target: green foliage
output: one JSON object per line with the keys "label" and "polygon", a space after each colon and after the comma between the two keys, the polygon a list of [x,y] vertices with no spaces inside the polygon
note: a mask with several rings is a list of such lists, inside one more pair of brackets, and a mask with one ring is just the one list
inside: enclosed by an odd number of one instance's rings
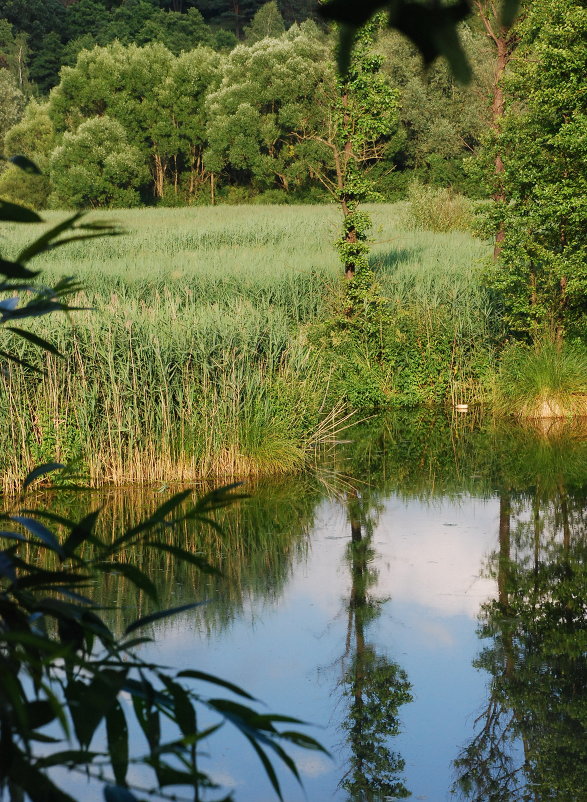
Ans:
{"label": "green foliage", "polygon": [[12,74],[6,69],[0,69],[0,142],[3,142],[7,131],[15,125],[20,119],[24,110],[25,102],[24,96]]}
{"label": "green foliage", "polygon": [[[75,68],[64,68],[59,86],[51,94],[48,109],[57,133],[66,132],[75,136],[80,124],[97,116],[108,116],[123,128],[129,144],[140,154],[140,159],[149,164],[152,176],[151,195],[161,199],[170,184],[175,195],[183,189],[183,198],[195,194],[206,177],[201,161],[206,132],[205,95],[216,85],[219,57],[207,48],[197,48],[176,57],[161,44],[129,47],[116,43],[106,47],[81,52]],[[87,194],[92,192],[91,184],[86,187]],[[121,185],[128,179],[121,174]],[[138,156],[133,156],[129,161],[137,162]],[[185,183],[180,186],[180,176]]]}
{"label": "green foliage", "polygon": [[207,131],[208,145],[204,157],[207,168],[216,174],[228,168],[263,189],[280,187],[286,190],[307,183],[309,168],[302,156],[300,140],[305,130],[320,130],[325,110],[319,106],[317,93],[324,83],[333,84],[334,74],[326,58],[327,49],[318,36],[316,29],[307,26],[293,27],[278,39],[263,39],[250,47],[240,46],[231,52],[222,67],[222,79],[219,88],[208,96],[209,125]]}
{"label": "green foliage", "polygon": [[275,38],[281,36],[285,31],[285,25],[278,6],[276,0],[271,0],[258,9],[255,14],[249,25],[245,27],[244,35],[244,39],[247,44],[252,44],[265,38]]}
{"label": "green foliage", "polygon": [[587,409],[587,349],[582,342],[559,342],[543,339],[530,346],[518,343],[510,345],[501,354],[499,371],[496,378],[495,401],[497,409],[503,412],[528,417],[565,417],[579,414],[584,415]]}
{"label": "green foliage", "polygon": [[90,119],[81,124],[75,134],[65,133],[62,144],[53,151],[50,162],[50,172],[54,194],[52,199],[53,205],[77,208],[85,208],[98,206],[113,207],[129,207],[138,205],[140,198],[140,189],[147,182],[148,172],[139,149],[129,145],[125,130],[120,123],[104,115]]}
{"label": "green foliage", "polygon": [[470,230],[473,222],[473,204],[469,199],[448,189],[437,189],[419,184],[415,182],[410,185],[408,192],[406,215],[407,225],[418,229],[441,232]]}
{"label": "green foliage", "polygon": [[585,177],[587,108],[584,89],[587,66],[587,19],[583,4],[572,0],[541,0],[532,4],[519,28],[520,43],[507,87],[511,100],[495,146],[503,153],[505,202],[496,204],[492,211],[495,231],[502,227],[505,233],[500,262],[489,275],[489,282],[502,305],[506,325],[513,335],[521,338],[540,337],[545,328],[555,335],[566,332],[579,335],[585,330],[587,244],[585,230],[587,186]]}

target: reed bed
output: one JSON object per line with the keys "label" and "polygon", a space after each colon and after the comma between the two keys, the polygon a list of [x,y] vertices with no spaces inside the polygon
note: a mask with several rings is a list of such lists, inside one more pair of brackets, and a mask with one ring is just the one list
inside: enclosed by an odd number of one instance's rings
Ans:
{"label": "reed bed", "polygon": [[[257,476],[299,471],[323,444],[332,442],[349,412],[329,391],[329,377],[305,344],[305,329],[323,315],[341,274],[334,243],[340,220],[336,207],[253,207],[117,210],[116,221],[128,232],[120,237],[69,245],[41,257],[43,282],[74,274],[86,287],[74,303],[89,308],[68,318],[54,315],[34,321],[30,328],[57,345],[64,359],[42,354],[23,341],[10,344],[47,374],[42,377],[7,363],[0,375],[0,408],[6,422],[2,435],[2,485],[12,491],[29,468],[46,461],[74,462],[83,481],[91,485],[192,481],[199,478]],[[420,320],[426,310],[432,330],[437,309],[464,307],[475,294],[475,268],[485,247],[465,233],[439,234],[401,231],[397,206],[373,206],[373,259],[385,290],[396,305],[411,306]],[[7,226],[2,251],[9,257],[42,231],[40,227]],[[47,213],[48,225],[64,215]],[[95,213],[91,216],[111,219],[113,214]],[[480,312],[472,305],[472,319]]]}

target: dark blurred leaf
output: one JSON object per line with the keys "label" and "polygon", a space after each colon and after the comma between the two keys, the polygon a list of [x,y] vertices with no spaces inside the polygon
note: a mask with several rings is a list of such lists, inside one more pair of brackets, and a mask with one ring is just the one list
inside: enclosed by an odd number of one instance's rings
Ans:
{"label": "dark blurred leaf", "polygon": [[514,22],[520,6],[520,0],[503,0],[501,11],[501,22],[504,27],[509,28]]}
{"label": "dark blurred leaf", "polygon": [[236,694],[255,702],[255,700],[251,695],[238,686],[233,684],[214,675],[210,675],[205,672],[190,669],[179,672],[177,676],[179,678],[191,678],[211,683],[225,688]]}
{"label": "dark blurred leaf", "polygon": [[106,573],[114,571],[122,575],[134,584],[139,589],[145,591],[150,598],[156,602],[158,601],[158,597],[157,590],[154,584],[147,575],[135,566],[129,563],[115,562],[96,563],[96,567],[102,572]]}
{"label": "dark blurred leaf", "polygon": [[40,271],[32,271],[17,262],[8,261],[4,259],[0,259],[0,273],[12,279],[21,279],[36,277]]}
{"label": "dark blurred leaf", "polygon": [[126,775],[128,768],[129,757],[128,736],[128,729],[125,714],[117,700],[106,717],[106,725],[108,745],[108,750],[111,758],[114,775],[116,782],[120,785],[124,785],[126,781]]}
{"label": "dark blurred leaf", "polygon": [[338,58],[340,72],[344,75],[349,68],[355,29],[366,23],[379,9],[388,8],[388,24],[408,38],[419,51],[425,64],[429,65],[440,56],[444,56],[448,61],[455,78],[462,83],[467,83],[471,77],[471,70],[458,36],[458,24],[471,14],[471,7],[466,0],[460,0],[450,5],[415,2],[411,0],[393,0],[389,2],[374,0],[359,3],[354,0],[333,0],[319,7],[321,15],[328,19],[341,23]]}
{"label": "dark blurred leaf", "polygon": [[208,562],[205,558],[179,547],[164,542],[154,541],[146,541],[144,545],[152,546],[158,550],[168,552],[181,561],[190,563],[198,567],[204,573],[218,576],[222,576],[222,573]]}
{"label": "dark blurred leaf", "polygon": [[171,694],[173,698],[175,719],[183,735],[187,736],[196,734],[196,714],[188,693],[181,685],[173,681],[163,674],[160,674],[160,679]]}
{"label": "dark blurred leaf", "polygon": [[7,160],[26,173],[31,174],[38,175],[42,175],[41,171],[33,161],[24,156],[20,155],[15,156],[11,157]]}
{"label": "dark blurred leaf", "polygon": [[49,548],[59,555],[63,559],[65,555],[62,547],[54,533],[49,530],[46,526],[35,519],[25,516],[15,515],[17,516],[10,516],[10,519],[20,524],[26,528],[40,540]]}
{"label": "dark blurred leaf", "polygon": [[29,725],[33,730],[44,726],[48,724],[57,717],[52,705],[48,701],[40,700],[33,700],[27,704],[26,710],[28,715]]}
{"label": "dark blurred leaf", "polygon": [[330,0],[330,2],[319,4],[318,11],[324,18],[357,27],[364,24],[378,11],[390,4],[388,0],[362,0],[360,3],[355,0]]}
{"label": "dark blurred leaf", "polygon": [[27,247],[21,251],[17,258],[17,262],[26,262],[35,256],[45,251],[55,238],[65,231],[71,229],[82,216],[83,212],[77,212],[72,216],[67,218],[52,228],[34,241]]}
{"label": "dark blurred leaf", "polygon": [[9,201],[0,200],[0,221],[27,223],[32,223],[43,222],[42,218],[35,212],[25,207],[8,202]]}
{"label": "dark blurred leaf", "polygon": [[35,766],[39,768],[47,768],[63,764],[72,766],[81,765],[92,762],[101,753],[77,750],[64,750],[64,751],[53,753],[36,761]]}
{"label": "dark blurred leaf", "polygon": [[100,723],[117,702],[117,696],[123,685],[126,677],[126,671],[102,670],[89,684],[75,679],[70,681],[66,688],[65,693],[77,738],[83,747],[89,746],[95,731]]}
{"label": "dark blurred leaf", "polygon": [[89,539],[93,542],[99,544],[99,541],[93,536],[93,530],[97,519],[100,513],[100,509],[90,513],[86,516],[78,523],[73,526],[70,534],[65,541],[63,545],[63,552],[69,557],[73,555],[80,544]]}
{"label": "dark blurred leaf", "polygon": [[38,466],[28,474],[23,483],[23,490],[26,490],[34,480],[51,472],[57,470],[64,468],[65,466],[60,463],[52,462],[50,463],[46,463]]}
{"label": "dark blurred leaf", "polygon": [[119,786],[106,785],[104,788],[104,794],[105,802],[139,802],[136,796],[129,791],[129,789]]}
{"label": "dark blurred leaf", "polygon": [[29,341],[38,347],[52,353],[58,357],[63,358],[62,355],[55,346],[32,332],[15,327],[8,326],[6,328],[14,333],[18,336]]}
{"label": "dark blurred leaf", "polygon": [[126,628],[125,635],[143,626],[145,626],[155,621],[175,615],[188,610],[194,609],[207,603],[206,601],[202,602],[192,603],[160,611],[137,619]]}
{"label": "dark blurred leaf", "polygon": [[178,507],[188,496],[192,494],[193,490],[185,490],[173,496],[157,508],[154,514],[136,526],[128,530],[121,536],[114,541],[110,549],[111,553],[117,550],[119,546],[128,541],[138,534],[148,530],[164,522],[167,515]]}
{"label": "dark blurred leaf", "polygon": [[41,375],[44,375],[44,372],[30,363],[15,356],[5,351],[0,349],[0,356],[6,359],[30,370]]}

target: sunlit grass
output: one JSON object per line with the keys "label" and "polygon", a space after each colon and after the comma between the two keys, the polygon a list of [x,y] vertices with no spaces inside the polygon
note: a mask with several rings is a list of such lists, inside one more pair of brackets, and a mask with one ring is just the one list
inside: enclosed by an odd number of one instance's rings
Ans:
{"label": "sunlit grass", "polygon": [[[348,411],[327,399],[329,375],[320,375],[304,341],[303,329],[323,314],[342,274],[334,244],[338,235],[339,215],[336,207],[228,207],[92,212],[92,218],[114,219],[128,232],[123,236],[69,245],[37,260],[47,283],[64,275],[76,275],[86,288],[76,302],[90,310],[75,312],[71,321],[54,315],[34,321],[34,330],[56,344],[65,359],[42,356],[29,345],[14,343],[22,355],[47,371],[45,380],[12,366],[1,376],[0,406],[7,424],[2,436],[4,488],[15,487],[23,472],[41,462],[78,460],[84,482],[117,484],[274,474],[301,470],[316,447],[332,438]],[[461,311],[461,321],[479,314],[477,274],[486,247],[465,233],[439,234],[401,231],[398,205],[373,206],[372,257],[380,279],[392,302],[412,305],[416,317],[428,316],[432,328],[439,303]],[[13,256],[43,230],[35,226],[6,226],[2,255]],[[46,215],[49,225],[65,217],[54,211]]]}

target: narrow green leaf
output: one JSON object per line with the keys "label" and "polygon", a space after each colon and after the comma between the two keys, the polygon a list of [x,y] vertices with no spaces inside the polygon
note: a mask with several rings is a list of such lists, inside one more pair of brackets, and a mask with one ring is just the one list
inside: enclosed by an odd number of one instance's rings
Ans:
{"label": "narrow green leaf", "polygon": [[6,359],[30,370],[36,373],[41,375],[45,375],[43,371],[38,368],[27,361],[19,358],[3,350],[0,350],[0,356]]}
{"label": "narrow green leaf", "polygon": [[19,523],[26,528],[49,548],[59,555],[62,559],[65,556],[63,549],[54,533],[38,521],[32,518],[25,516],[15,515],[17,516],[10,516],[11,520]]}
{"label": "narrow green leaf", "polygon": [[[17,258],[17,262],[25,263],[38,254],[44,252],[55,238],[59,236],[62,232],[72,228],[77,221],[82,217],[83,212],[76,212],[75,214],[67,218],[52,228],[21,251]],[[0,219],[2,219],[1,215],[2,211],[2,202],[0,202]],[[25,222],[35,222],[32,219]],[[41,221],[37,214],[38,221]]]}
{"label": "narrow green leaf", "polygon": [[192,603],[161,611],[142,617],[136,620],[127,627],[125,631],[125,635],[139,628],[147,625],[155,621],[175,615],[188,610],[194,609],[207,603],[206,601],[202,602]]}
{"label": "narrow green leaf", "polygon": [[132,564],[119,562],[96,563],[96,567],[102,572],[107,573],[114,571],[122,575],[140,589],[146,592],[153,601],[158,602],[158,595],[157,590],[154,584],[146,574]]}
{"label": "narrow green leaf", "polygon": [[65,468],[65,465],[60,463],[52,462],[50,463],[46,463],[38,466],[27,475],[23,483],[23,490],[26,490],[34,480],[53,471]]}
{"label": "narrow green leaf", "polygon": [[154,541],[146,541],[144,545],[152,546],[158,550],[168,552],[181,561],[190,563],[198,567],[204,573],[218,576],[222,576],[222,573],[208,562],[205,558],[179,547],[164,542]]}
{"label": "narrow green leaf", "polygon": [[252,701],[256,701],[256,699],[240,687],[218,677],[202,671],[188,669],[180,672],[177,675],[178,678],[189,678],[203,681],[220,686],[240,696],[248,699]]}
{"label": "narrow green leaf", "polygon": [[57,348],[49,342],[37,335],[29,331],[16,327],[8,326],[6,328],[18,336],[30,342],[44,350],[48,351],[61,358],[64,358]]}
{"label": "narrow green leaf", "polygon": [[72,556],[80,545],[87,540],[91,540],[94,544],[102,545],[95,537],[93,531],[96,521],[102,509],[99,509],[90,513],[73,526],[70,534],[65,541],[63,545],[63,550],[67,557]]}

